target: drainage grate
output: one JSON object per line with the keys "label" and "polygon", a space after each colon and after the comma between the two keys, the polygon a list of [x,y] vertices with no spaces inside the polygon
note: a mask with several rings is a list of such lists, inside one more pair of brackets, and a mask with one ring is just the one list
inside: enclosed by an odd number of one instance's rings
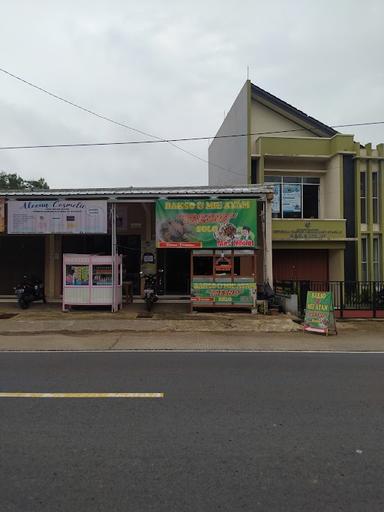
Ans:
{"label": "drainage grate", "polygon": [[153,316],[153,314],[148,312],[141,312],[143,313],[138,313],[136,317],[137,319],[144,318],[152,318]]}
{"label": "drainage grate", "polygon": [[14,318],[12,317],[19,315],[16,313],[0,313],[0,320],[3,319],[7,319]]}

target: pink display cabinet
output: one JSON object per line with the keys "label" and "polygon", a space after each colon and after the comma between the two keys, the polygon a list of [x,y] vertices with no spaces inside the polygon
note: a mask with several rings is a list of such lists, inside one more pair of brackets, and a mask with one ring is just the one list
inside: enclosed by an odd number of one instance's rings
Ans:
{"label": "pink display cabinet", "polygon": [[106,256],[82,254],[63,254],[63,311],[69,310],[70,306],[83,305],[100,305],[111,306],[113,311],[122,307],[122,257],[118,254],[115,261],[117,281],[114,287],[112,281],[112,256]]}

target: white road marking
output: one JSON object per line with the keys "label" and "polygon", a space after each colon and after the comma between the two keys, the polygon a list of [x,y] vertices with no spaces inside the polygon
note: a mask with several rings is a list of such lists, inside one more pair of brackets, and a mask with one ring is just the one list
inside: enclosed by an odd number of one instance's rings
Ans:
{"label": "white road marking", "polygon": [[93,398],[140,398],[164,398],[164,393],[134,393],[130,392],[112,393],[47,393],[25,392],[0,392],[0,398],[51,398],[55,399],[60,398]]}
{"label": "white road marking", "polygon": [[175,350],[171,349],[147,349],[137,348],[139,349],[134,349],[86,350],[81,349],[77,350],[50,349],[34,350],[18,350],[16,349],[0,350],[0,355],[3,353],[22,354],[45,353],[61,353],[105,354],[124,353],[241,353],[256,353],[279,354],[289,353],[296,354],[304,353],[305,354],[357,354],[361,355],[366,354],[384,354],[384,349],[381,351],[362,351],[332,350],[264,350],[259,349],[255,350],[245,349],[247,350],[229,349],[184,349],[179,349]]}

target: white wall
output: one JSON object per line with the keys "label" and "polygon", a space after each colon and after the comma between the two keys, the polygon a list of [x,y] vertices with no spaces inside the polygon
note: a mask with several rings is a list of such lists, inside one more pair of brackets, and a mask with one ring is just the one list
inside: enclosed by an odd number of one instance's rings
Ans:
{"label": "white wall", "polygon": [[[228,138],[221,139],[215,138],[212,142],[209,148],[209,185],[226,185],[247,184],[248,162],[248,149],[247,136],[242,137]],[[248,131],[248,96],[249,82],[246,82],[237,97],[226,117],[216,136],[238,134],[246,134]]]}

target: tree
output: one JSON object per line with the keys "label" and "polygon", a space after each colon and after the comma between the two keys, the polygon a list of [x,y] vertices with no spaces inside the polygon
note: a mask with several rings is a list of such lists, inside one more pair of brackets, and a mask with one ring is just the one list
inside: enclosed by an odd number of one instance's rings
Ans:
{"label": "tree", "polygon": [[28,191],[37,190],[46,190],[50,188],[44,178],[40,178],[36,180],[26,180],[17,174],[15,173],[10,173],[0,172],[0,190],[24,190]]}

